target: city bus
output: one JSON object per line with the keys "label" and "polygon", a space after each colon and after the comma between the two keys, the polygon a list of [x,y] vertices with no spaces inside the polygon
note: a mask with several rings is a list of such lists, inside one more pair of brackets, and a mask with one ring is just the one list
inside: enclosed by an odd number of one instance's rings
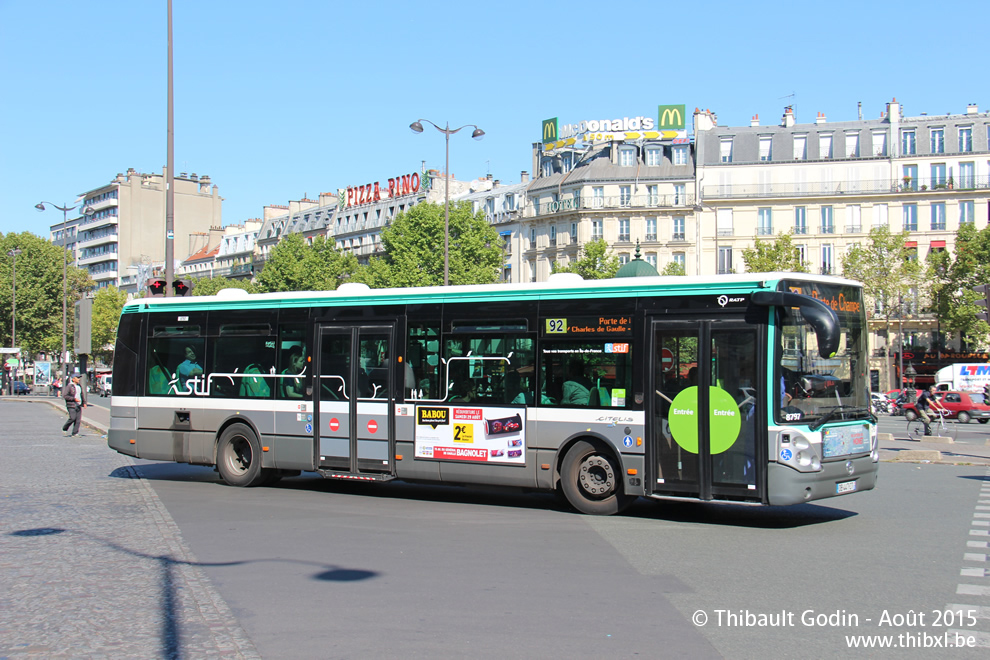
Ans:
{"label": "city bus", "polygon": [[347,282],[334,291],[251,294],[230,288],[210,297],[135,299],[123,307],[116,344],[108,444],[113,450],[139,458],[213,466],[230,486],[258,486],[307,471],[332,479],[506,486],[561,493],[577,511],[612,515],[639,498],[789,505],[873,489],[879,460],[876,423],[870,409],[866,320],[861,284],[841,278],[791,272],[700,277],[641,277],[586,281],[574,274],[558,274],[541,283],[378,289]]}

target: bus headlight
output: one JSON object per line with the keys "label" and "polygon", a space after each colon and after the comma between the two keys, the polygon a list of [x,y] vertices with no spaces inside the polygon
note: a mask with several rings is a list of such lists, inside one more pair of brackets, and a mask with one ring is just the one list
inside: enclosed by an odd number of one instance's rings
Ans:
{"label": "bus headlight", "polygon": [[808,438],[793,430],[778,435],[777,462],[787,465],[802,472],[813,472],[822,470],[822,466],[818,448]]}

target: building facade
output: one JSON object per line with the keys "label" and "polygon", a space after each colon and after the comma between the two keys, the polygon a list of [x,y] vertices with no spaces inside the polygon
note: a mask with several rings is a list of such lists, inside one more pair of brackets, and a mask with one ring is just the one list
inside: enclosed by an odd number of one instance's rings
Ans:
{"label": "building facade", "polygon": [[[990,173],[990,116],[971,104],[962,114],[904,117],[896,100],[888,103],[878,119],[830,122],[819,112],[813,123],[798,123],[792,108],[786,108],[779,124],[761,125],[756,115],[747,127],[719,126],[713,112],[695,110],[694,119],[700,225],[709,229],[699,238],[703,272],[743,272],[742,251],[759,241],[790,233],[810,272],[842,274],[842,257],[857,244],[867,243],[872,227],[887,226],[892,233],[910,232],[907,244],[923,261],[931,251],[954,251],[956,232],[962,223],[974,223],[978,230],[987,226]],[[871,321],[873,355],[871,367],[874,388],[887,389],[900,383],[900,369],[909,364],[918,372],[917,383],[928,383],[938,368],[957,360],[947,356],[960,353],[959,344],[945,345],[934,316],[925,314],[920,292],[915,292],[905,303],[888,336],[886,319]],[[912,361],[915,355],[943,356],[947,358]],[[891,374],[889,382],[881,382],[881,374]]]}
{"label": "building facade", "polygon": [[[87,270],[99,289],[109,285],[136,290],[139,271],[163,266],[165,255],[165,170],[160,174],[143,174],[129,168],[126,174],[118,174],[109,184],[84,192],[80,208],[87,211],[72,221],[76,233],[67,232],[67,247],[73,248],[76,266]],[[196,235],[222,225],[222,199],[209,176],[183,173],[174,177],[175,193],[174,219],[175,253],[188,255],[196,250],[192,243]],[[51,225],[51,240],[63,245],[62,223]]]}

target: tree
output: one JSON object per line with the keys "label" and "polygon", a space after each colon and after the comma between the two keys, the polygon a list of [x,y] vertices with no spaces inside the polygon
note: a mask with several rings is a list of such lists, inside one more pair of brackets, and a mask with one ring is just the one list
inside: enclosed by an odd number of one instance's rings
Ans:
{"label": "tree", "polygon": [[[42,238],[28,232],[0,235],[0,344],[10,345],[13,259],[6,253],[15,248],[22,249],[16,260],[16,287],[17,291],[16,318],[16,342],[25,356],[31,358],[42,352],[54,357],[60,355],[62,343],[63,266],[71,256],[66,250]],[[67,264],[66,268],[67,346],[71,348],[74,320],[73,305],[93,283],[86,271]]]}
{"label": "tree", "polygon": [[773,240],[757,240],[754,247],[744,249],[742,253],[747,272],[807,272],[807,266],[802,260],[800,250],[792,243],[792,231],[778,236]]}
{"label": "tree", "polygon": [[555,261],[552,268],[553,272],[565,272],[576,273],[582,276],[585,280],[606,279],[614,277],[620,266],[618,256],[609,253],[609,247],[604,238],[597,238],[583,245],[578,259],[565,266],[561,266]]}
{"label": "tree", "polygon": [[[921,267],[917,260],[915,250],[905,246],[910,233],[906,231],[896,234],[891,233],[889,227],[885,225],[873,228],[870,232],[868,245],[856,245],[842,259],[843,273],[846,277],[862,282],[865,296],[872,301],[873,315],[882,318],[885,322],[889,348],[890,327],[892,319],[901,318],[904,313],[905,298],[910,298],[911,291],[921,283]],[[885,382],[889,382],[889,360],[884,360]]]}
{"label": "tree", "polygon": [[308,245],[300,233],[292,233],[284,237],[272,250],[261,272],[256,279],[256,287],[258,292],[334,290],[344,281],[351,280],[359,269],[357,259],[353,254],[344,253],[337,249],[332,241],[320,236],[315,239],[312,245]]}
{"label": "tree", "polygon": [[256,285],[261,292],[291,291],[305,290],[307,247],[302,235],[298,233],[290,233],[283,237],[275,247],[270,252],[262,270],[256,277]]}
{"label": "tree", "polygon": [[[434,286],[444,284],[444,206],[431,203],[421,203],[398,215],[380,234],[385,255],[370,260],[366,269],[356,275],[355,280],[364,281],[374,287]],[[497,230],[485,220],[483,213],[472,214],[470,203],[451,204],[449,220],[449,283],[453,285],[492,283],[498,281],[502,258],[502,253]]]}
{"label": "tree", "polygon": [[214,277],[194,279],[193,283],[191,295],[196,296],[210,296],[214,295],[221,290],[227,288],[235,288],[242,289],[250,293],[257,293],[257,286],[249,280],[245,280],[231,279],[217,276],[219,277]]}
{"label": "tree", "polygon": [[101,360],[106,364],[111,364],[114,350],[118,326],[122,308],[127,301],[127,293],[117,289],[114,285],[98,290],[93,301],[91,335],[93,356]]}
{"label": "tree", "polygon": [[680,262],[673,261],[668,263],[660,273],[660,275],[667,276],[686,276],[686,269]]}
{"label": "tree", "polygon": [[941,320],[951,330],[985,343],[990,329],[986,322],[977,319],[975,315],[985,309],[975,305],[975,301],[982,296],[972,290],[974,285],[990,283],[990,226],[978,231],[972,223],[965,223],[960,225],[957,233],[954,258],[948,269],[948,275],[944,290],[948,293],[940,306]]}

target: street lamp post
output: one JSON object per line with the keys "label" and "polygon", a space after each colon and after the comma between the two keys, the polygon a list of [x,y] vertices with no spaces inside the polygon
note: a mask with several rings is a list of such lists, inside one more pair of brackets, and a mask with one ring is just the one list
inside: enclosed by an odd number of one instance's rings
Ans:
{"label": "street lamp post", "polygon": [[474,124],[469,124],[453,129],[449,129],[449,122],[443,129],[429,119],[420,119],[410,124],[410,129],[416,133],[422,133],[424,120],[445,135],[445,172],[444,176],[445,184],[445,215],[444,244],[444,285],[449,285],[449,139],[451,135],[469,126],[475,129],[472,134],[473,139],[480,140],[485,135],[484,131]]}
{"label": "street lamp post", "polygon": [[[64,252],[67,248],[67,222],[68,212],[74,210],[78,206],[59,206],[53,203],[43,201],[34,206],[40,211],[44,211],[46,204],[63,212],[62,235],[61,245],[63,249],[62,259],[63,263],[62,292],[62,347],[59,362],[63,378],[69,375],[64,371],[67,359],[67,259]],[[81,211],[85,215],[92,215],[94,211],[91,207],[87,206]]]}
{"label": "street lamp post", "polygon": [[[16,349],[16,259],[18,255],[22,254],[22,249],[15,248],[8,251],[7,255],[11,257],[13,261],[12,268],[12,328],[11,347]],[[11,394],[13,394],[13,382],[16,378],[17,367],[15,365],[12,370],[12,375],[10,387]]]}

